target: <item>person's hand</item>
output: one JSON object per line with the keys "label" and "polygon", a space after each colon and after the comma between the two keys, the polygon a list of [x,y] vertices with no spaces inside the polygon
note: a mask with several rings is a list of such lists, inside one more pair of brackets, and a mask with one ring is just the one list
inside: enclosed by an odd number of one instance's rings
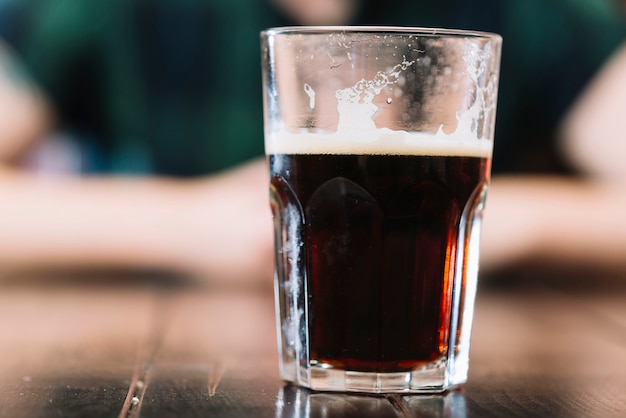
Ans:
{"label": "person's hand", "polygon": [[273,270],[273,227],[269,199],[269,176],[265,161],[260,159],[211,178],[195,181],[190,187],[191,197],[188,208],[184,210],[185,219],[181,219],[181,226],[187,229],[188,240],[181,249],[180,258],[184,268],[205,277],[208,281],[223,284],[264,285],[271,286]]}
{"label": "person's hand", "polygon": [[481,238],[481,269],[489,270],[511,265],[536,254],[540,247],[539,242],[544,238],[547,231],[542,223],[544,218],[546,195],[551,189],[549,181],[542,182],[541,178],[533,180],[527,178],[503,177],[497,177],[492,180],[489,190],[483,220]]}

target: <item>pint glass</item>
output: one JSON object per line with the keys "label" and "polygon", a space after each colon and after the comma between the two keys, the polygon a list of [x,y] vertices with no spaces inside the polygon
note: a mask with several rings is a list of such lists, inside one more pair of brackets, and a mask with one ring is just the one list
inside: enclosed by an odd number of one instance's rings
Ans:
{"label": "pint glass", "polygon": [[262,34],[266,151],[270,173],[270,197],[275,229],[275,287],[280,374],[283,379],[315,390],[371,392],[442,392],[467,380],[470,337],[477,277],[480,224],[489,182],[501,44],[501,38],[494,34],[453,30],[390,27],[290,27],[265,30]]}

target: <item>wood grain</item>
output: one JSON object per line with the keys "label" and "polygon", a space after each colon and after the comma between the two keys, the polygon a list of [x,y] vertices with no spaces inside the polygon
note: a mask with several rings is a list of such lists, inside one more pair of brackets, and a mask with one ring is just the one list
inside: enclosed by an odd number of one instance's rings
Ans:
{"label": "wood grain", "polygon": [[472,346],[469,383],[461,390],[441,396],[370,396],[318,393],[284,384],[277,375],[273,297],[265,291],[206,288],[192,284],[158,285],[116,277],[109,281],[72,280],[49,284],[45,279],[20,282],[0,280],[0,417],[261,417],[302,418],[343,416],[348,417],[621,417],[626,415],[626,293],[622,288],[593,291],[537,284],[530,286],[481,287],[478,297]]}

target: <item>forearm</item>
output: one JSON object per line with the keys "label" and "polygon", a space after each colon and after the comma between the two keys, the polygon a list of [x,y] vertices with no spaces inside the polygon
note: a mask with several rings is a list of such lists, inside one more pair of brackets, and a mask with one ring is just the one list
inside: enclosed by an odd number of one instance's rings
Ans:
{"label": "forearm", "polygon": [[6,173],[0,176],[0,262],[6,266],[26,266],[51,265],[74,266],[113,265],[133,267],[150,266],[168,268],[175,267],[180,262],[177,252],[185,232],[180,230],[180,220],[185,218],[184,212],[187,188],[179,182],[162,179],[80,178],[49,178],[43,179],[27,175]]}
{"label": "forearm", "polygon": [[603,264],[608,266],[626,268],[626,184],[619,182],[612,183],[602,182],[590,182],[577,187],[574,183],[564,184],[561,193],[553,195],[551,201],[546,202],[543,222],[546,227],[545,238],[539,248],[549,256],[567,262],[581,262]]}
{"label": "forearm", "polygon": [[601,263],[613,267],[626,268],[626,220],[623,216],[626,212],[626,185],[619,183],[586,182],[577,179],[521,176],[520,177],[494,178],[489,194],[483,226],[482,247],[482,259],[484,267],[488,269],[531,259],[540,259],[560,262]]}
{"label": "forearm", "polygon": [[269,206],[267,172],[264,160],[259,159],[218,175],[194,180],[178,180],[159,178],[122,178],[116,177],[94,178],[59,177],[42,179],[19,172],[0,171],[0,269],[15,267],[98,267],[107,266],[174,270],[198,276],[214,283],[242,284],[247,285],[271,284],[273,264],[273,246],[272,223]]}

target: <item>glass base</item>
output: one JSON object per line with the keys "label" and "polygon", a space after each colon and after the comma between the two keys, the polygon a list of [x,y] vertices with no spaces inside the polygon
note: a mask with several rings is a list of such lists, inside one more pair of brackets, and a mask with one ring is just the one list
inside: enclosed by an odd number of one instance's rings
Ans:
{"label": "glass base", "polygon": [[312,390],[321,391],[355,392],[380,394],[387,393],[441,393],[458,386],[465,381],[452,382],[447,377],[448,365],[446,359],[411,371],[382,373],[342,370],[330,365],[321,363],[314,363],[309,368],[301,367],[296,375],[292,374],[288,376],[283,375],[284,379],[298,385],[306,387]]}

